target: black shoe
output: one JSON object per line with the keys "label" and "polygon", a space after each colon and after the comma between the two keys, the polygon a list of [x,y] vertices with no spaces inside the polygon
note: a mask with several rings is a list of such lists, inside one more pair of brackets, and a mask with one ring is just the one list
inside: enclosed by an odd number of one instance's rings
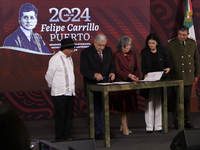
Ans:
{"label": "black shoe", "polygon": [[64,140],[62,139],[56,139],[55,142],[62,142]]}
{"label": "black shoe", "polygon": [[190,129],[194,128],[194,126],[192,124],[188,123],[186,123],[185,126],[185,128],[189,128]]}
{"label": "black shoe", "polygon": [[118,137],[114,134],[110,133],[110,138],[113,139],[117,138]]}
{"label": "black shoe", "polygon": [[72,141],[74,139],[70,138],[66,138],[68,139],[63,139],[63,141]]}
{"label": "black shoe", "polygon": [[95,136],[95,140],[103,140],[103,134],[96,134]]}
{"label": "black shoe", "polygon": [[162,133],[162,130],[156,130],[158,131],[154,131],[157,132]]}
{"label": "black shoe", "polygon": [[146,130],[147,134],[152,134],[154,132],[152,131],[147,131]]}

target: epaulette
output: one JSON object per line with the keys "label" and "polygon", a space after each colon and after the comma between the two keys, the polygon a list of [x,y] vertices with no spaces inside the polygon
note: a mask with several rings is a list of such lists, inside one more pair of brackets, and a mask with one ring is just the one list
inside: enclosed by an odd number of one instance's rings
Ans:
{"label": "epaulette", "polygon": [[196,40],[194,38],[189,37],[187,38],[193,41],[196,42]]}
{"label": "epaulette", "polygon": [[171,39],[168,40],[169,43],[175,40],[175,38],[173,38]]}

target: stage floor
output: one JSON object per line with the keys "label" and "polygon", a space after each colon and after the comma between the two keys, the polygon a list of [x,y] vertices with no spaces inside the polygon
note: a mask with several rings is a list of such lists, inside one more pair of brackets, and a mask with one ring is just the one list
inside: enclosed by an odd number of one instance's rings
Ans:
{"label": "stage floor", "polygon": [[[169,128],[168,129],[169,133],[165,134],[154,132],[151,134],[147,134],[145,130],[144,111],[137,111],[139,112],[132,113],[129,124],[130,129],[133,133],[125,137],[119,130],[120,122],[118,114],[110,114],[110,128],[113,133],[117,135],[117,139],[111,139],[111,148],[105,148],[104,145],[103,140],[95,140],[96,146],[96,150],[102,150],[106,149],[113,150],[170,150],[170,145],[175,136],[178,134],[178,130],[175,130],[173,124],[172,114],[173,113],[169,112],[168,117],[168,124]],[[48,119],[46,120],[24,121],[28,129],[29,134],[31,139],[46,140],[53,141],[55,137],[54,136],[54,119]],[[73,125],[72,136],[74,140],[86,139],[89,138],[88,122],[88,118],[86,117],[75,117]],[[191,121],[195,128],[200,128],[200,112],[192,112],[191,115]]]}

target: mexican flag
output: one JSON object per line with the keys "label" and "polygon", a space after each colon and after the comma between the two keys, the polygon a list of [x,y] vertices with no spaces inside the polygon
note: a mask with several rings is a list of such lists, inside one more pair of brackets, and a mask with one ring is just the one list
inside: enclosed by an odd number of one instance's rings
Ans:
{"label": "mexican flag", "polygon": [[194,28],[193,19],[192,18],[193,12],[191,0],[186,0],[185,9],[185,13],[183,25],[187,26],[189,29],[189,37],[195,39],[196,40],[195,32]]}
{"label": "mexican flag", "polygon": [[[189,29],[189,35],[188,37],[193,39],[196,40],[195,32],[194,27],[193,20],[192,18],[193,12],[191,0],[186,0],[185,9],[185,13],[183,25],[187,26]],[[193,84],[193,88],[194,86],[198,81],[198,80]]]}

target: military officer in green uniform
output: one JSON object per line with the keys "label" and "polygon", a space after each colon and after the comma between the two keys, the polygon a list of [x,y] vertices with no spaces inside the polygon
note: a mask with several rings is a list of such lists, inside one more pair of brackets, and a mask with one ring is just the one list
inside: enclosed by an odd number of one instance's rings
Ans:
{"label": "military officer in green uniform", "polygon": [[[172,64],[172,68],[170,72],[171,74],[171,78],[175,80],[184,80],[184,116],[185,128],[193,128],[193,126],[190,122],[189,116],[190,110],[190,100],[193,82],[194,83],[200,75],[199,61],[197,45],[195,40],[190,38],[188,38],[189,33],[189,29],[185,26],[181,26],[178,30],[178,36],[175,38],[168,41],[166,48],[170,56]],[[174,120],[174,125],[177,130],[178,128],[178,118],[177,105],[177,101],[175,101],[174,108],[174,114],[173,112]]]}

